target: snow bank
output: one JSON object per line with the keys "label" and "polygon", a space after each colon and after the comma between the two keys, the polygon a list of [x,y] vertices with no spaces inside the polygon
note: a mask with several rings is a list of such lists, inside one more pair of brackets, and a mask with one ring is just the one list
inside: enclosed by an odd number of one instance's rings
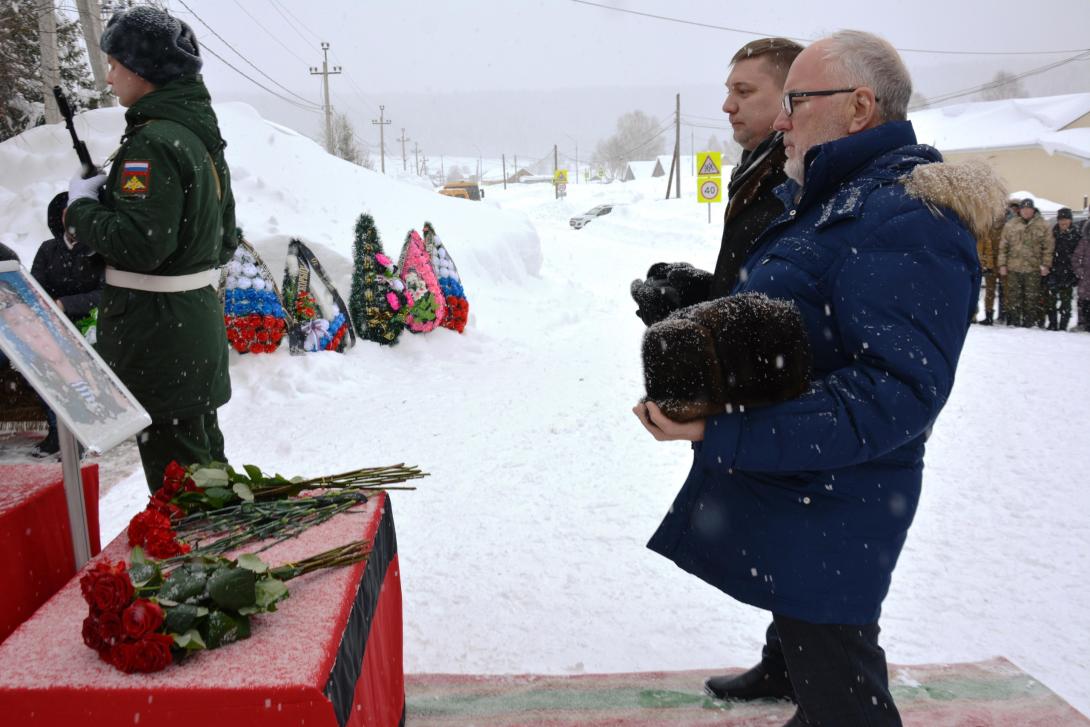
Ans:
{"label": "snow bank", "polygon": [[[471,292],[484,283],[519,282],[539,274],[542,258],[538,234],[523,214],[500,211],[496,206],[445,197],[415,184],[402,183],[327,154],[316,142],[286,127],[264,120],[253,108],[240,102],[214,105],[227,143],[226,157],[231,168],[239,224],[277,276],[282,268],[288,238],[299,237],[308,243],[329,270],[335,284],[345,296],[349,290],[354,223],[360,213],[367,212],[374,216],[386,250],[396,257],[406,233],[430,219],[455,258]],[[45,211],[51,197],[64,189],[78,165],[63,123],[34,128],[0,144],[0,240],[16,251],[28,268],[41,241],[49,237]],[[95,161],[102,163],[114,151],[124,127],[124,108],[108,108],[79,114],[75,125]]]}

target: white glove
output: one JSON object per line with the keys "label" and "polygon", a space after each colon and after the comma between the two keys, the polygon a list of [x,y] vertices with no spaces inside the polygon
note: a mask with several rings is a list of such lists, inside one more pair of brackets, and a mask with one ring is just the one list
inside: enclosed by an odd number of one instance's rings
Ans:
{"label": "white glove", "polygon": [[89,199],[98,202],[98,190],[107,181],[107,174],[101,172],[90,178],[85,179],[81,178],[78,174],[70,180],[68,193],[69,195],[68,204],[70,205],[79,199]]}

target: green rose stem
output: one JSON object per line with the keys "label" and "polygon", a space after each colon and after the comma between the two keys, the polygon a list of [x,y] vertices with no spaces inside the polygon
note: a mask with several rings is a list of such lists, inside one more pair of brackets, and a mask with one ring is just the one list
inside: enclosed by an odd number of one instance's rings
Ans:
{"label": "green rose stem", "polygon": [[[276,544],[297,536],[308,528],[325,523],[334,516],[366,503],[367,497],[363,492],[342,491],[294,499],[239,504],[209,511],[196,512],[176,522],[173,527],[178,537],[193,548],[188,555],[215,555],[238,549],[247,544],[265,540],[271,541],[255,552],[261,552]],[[181,560],[183,555],[170,560]]]}
{"label": "green rose stem", "polygon": [[255,497],[263,499],[294,496],[305,490],[333,488],[382,489],[416,489],[412,487],[390,487],[390,485],[428,476],[416,467],[407,467],[402,463],[390,466],[358,469],[338,474],[294,481],[286,481],[258,482],[251,486]]}
{"label": "green rose stem", "polygon": [[362,541],[355,541],[294,563],[288,563],[269,569],[269,574],[278,580],[287,581],[313,571],[322,569],[349,565],[366,560],[369,556],[371,551],[370,542]]}

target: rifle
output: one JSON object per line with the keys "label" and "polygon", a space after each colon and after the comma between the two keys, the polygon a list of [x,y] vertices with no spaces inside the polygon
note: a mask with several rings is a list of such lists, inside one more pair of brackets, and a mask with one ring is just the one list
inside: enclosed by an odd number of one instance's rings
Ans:
{"label": "rifle", "polygon": [[86,179],[95,176],[99,171],[92,161],[86,145],[79,137],[74,127],[72,110],[60,86],[53,86],[53,92],[60,114],[64,117],[67,128],[72,138],[74,148],[81,164],[82,178]]}

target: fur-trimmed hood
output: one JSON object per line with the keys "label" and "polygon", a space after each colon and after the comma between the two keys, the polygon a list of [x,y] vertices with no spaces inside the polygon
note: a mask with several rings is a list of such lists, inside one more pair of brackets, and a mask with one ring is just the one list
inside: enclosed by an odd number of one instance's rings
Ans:
{"label": "fur-trimmed hood", "polygon": [[980,161],[970,160],[963,162],[945,162],[919,165],[901,179],[908,195],[921,201],[934,213],[941,216],[943,207],[955,213],[978,240],[987,237],[996,220],[1002,217],[1008,200],[1004,182],[990,166]]}

